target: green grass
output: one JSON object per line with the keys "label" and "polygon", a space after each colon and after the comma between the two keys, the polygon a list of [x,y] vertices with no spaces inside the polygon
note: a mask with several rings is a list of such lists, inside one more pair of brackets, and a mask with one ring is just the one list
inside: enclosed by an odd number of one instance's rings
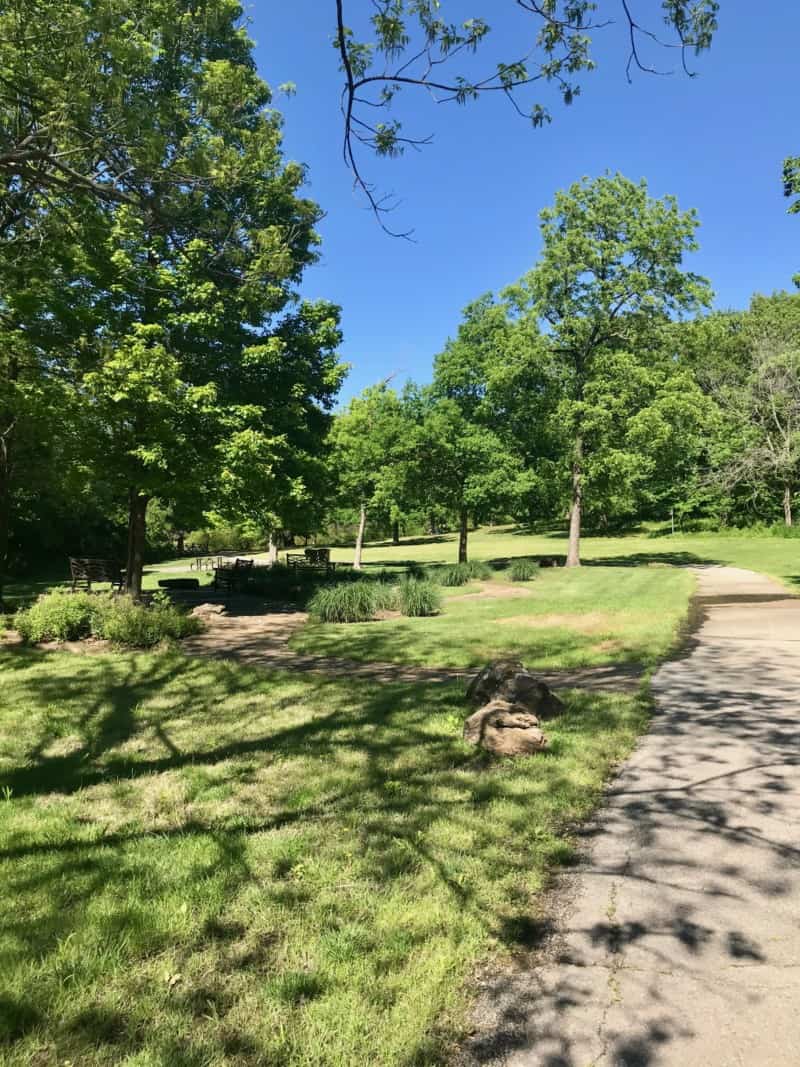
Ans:
{"label": "green grass", "polygon": [[462,742],[463,692],[451,686],[373,684],[254,672],[232,664],[188,659],[177,653],[80,656],[22,650],[0,653],[4,683],[0,697],[0,968],[0,1059],[6,1067],[53,1064],[183,1067],[271,1064],[287,1067],[421,1067],[439,1065],[463,1021],[467,978],[478,960],[531,943],[537,935],[540,892],[552,868],[572,858],[571,826],[590,811],[613,764],[627,754],[646,721],[646,705],[631,697],[567,695],[567,711],[547,727],[553,749],[545,755],[509,762],[489,762]]}
{"label": "green grass", "polygon": [[391,618],[380,622],[342,626],[310,623],[292,638],[291,647],[305,653],[430,666],[466,667],[482,664],[492,658],[510,655],[521,658],[528,667],[575,667],[617,662],[654,663],[665,656],[685,615],[694,580],[690,572],[669,567],[597,567],[575,570],[543,568],[536,582],[524,587],[522,596],[510,596],[521,591],[519,584],[493,582],[499,599],[472,598],[480,587],[476,585],[446,597],[442,614],[429,618]]}
{"label": "green grass", "polygon": [[[800,540],[779,538],[768,534],[752,535],[738,533],[669,535],[640,533],[614,537],[583,537],[582,553],[585,563],[620,566],[652,562],[680,564],[720,563],[747,568],[773,576],[793,588],[800,586]],[[513,557],[566,555],[566,535],[562,533],[532,535],[512,527],[480,528],[469,535],[469,555],[473,560],[508,560]],[[405,561],[414,560],[421,563],[454,563],[457,555],[457,533],[435,537],[404,540],[398,547],[390,544],[368,545],[363,552],[366,567],[396,566]],[[352,561],[352,549],[334,549],[332,558],[339,561]]]}

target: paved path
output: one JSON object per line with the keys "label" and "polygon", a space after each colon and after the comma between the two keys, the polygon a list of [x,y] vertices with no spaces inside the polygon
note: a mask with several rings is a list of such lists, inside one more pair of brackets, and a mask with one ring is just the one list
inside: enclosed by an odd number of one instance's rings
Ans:
{"label": "paved path", "polygon": [[479,1032],[465,1053],[465,1062],[525,1067],[792,1067],[800,1065],[800,602],[772,581],[747,571],[723,567],[699,569],[699,602],[703,622],[686,656],[662,666],[653,682],[659,712],[651,729],[617,779],[594,826],[589,828],[586,860],[567,884],[564,911],[540,952],[537,966],[489,980],[477,1016]]}

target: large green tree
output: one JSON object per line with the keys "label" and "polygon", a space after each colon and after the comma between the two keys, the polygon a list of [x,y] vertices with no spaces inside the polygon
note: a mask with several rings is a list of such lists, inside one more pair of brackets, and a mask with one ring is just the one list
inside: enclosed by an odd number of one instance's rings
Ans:
{"label": "large green tree", "polygon": [[[17,130],[19,151],[6,157],[5,179],[11,191],[26,189],[40,216],[65,218],[83,254],[60,266],[60,285],[81,307],[65,344],[50,348],[42,363],[67,365],[88,417],[100,421],[95,475],[117,485],[129,508],[127,586],[135,595],[140,589],[148,500],[177,502],[188,493],[230,501],[236,486],[247,482],[262,509],[273,508],[278,495],[299,491],[298,457],[313,448],[311,423],[324,417],[341,379],[334,352],[338,337],[338,311],[327,304],[299,303],[297,289],[303,270],[316,259],[318,206],[298,194],[306,176],[302,165],[282,162],[280,118],[272,107],[270,90],[257,75],[239,5],[228,0],[146,0],[137,6],[102,0],[95,4],[54,0],[35,10],[27,28],[10,19],[19,44],[43,76],[40,88],[23,80],[24,100],[5,87],[8,113],[21,108],[28,132]],[[51,38],[50,15],[58,27],[75,17],[65,40],[76,58],[62,67],[39,51]],[[38,170],[20,162],[19,152],[35,141],[44,157]],[[9,328],[27,334],[30,314],[20,300],[12,300],[18,312]],[[63,91],[58,78],[86,80],[86,94]],[[26,233],[39,222],[19,215],[15,230]],[[88,180],[63,174],[62,156]],[[124,383],[142,382],[139,393]],[[86,142],[87,156],[73,147]]]}
{"label": "large green tree", "polygon": [[531,313],[548,332],[563,396],[560,417],[570,436],[571,495],[567,566],[579,565],[587,445],[586,432],[588,389],[602,368],[599,357],[610,350],[636,350],[650,331],[673,315],[693,311],[711,300],[706,281],[683,267],[683,256],[697,247],[694,236],[698,223],[694,211],[682,212],[673,198],[651,199],[644,181],[636,183],[618,174],[583,180],[556,195],[555,204],[541,213],[542,255],[538,265],[507,293],[519,314]]}

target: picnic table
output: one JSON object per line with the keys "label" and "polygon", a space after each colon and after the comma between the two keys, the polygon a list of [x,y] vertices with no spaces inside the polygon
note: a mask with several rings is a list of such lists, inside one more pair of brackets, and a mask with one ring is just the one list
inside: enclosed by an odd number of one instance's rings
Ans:
{"label": "picnic table", "polygon": [[194,569],[201,570],[209,570],[222,565],[222,558],[219,556],[202,556],[196,556],[190,566],[190,570]]}

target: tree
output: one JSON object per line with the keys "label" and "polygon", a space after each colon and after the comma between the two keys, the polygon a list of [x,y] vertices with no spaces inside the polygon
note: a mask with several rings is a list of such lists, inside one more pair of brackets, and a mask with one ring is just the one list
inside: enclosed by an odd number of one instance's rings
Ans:
{"label": "tree", "polygon": [[[150,81],[155,66],[165,65],[178,39],[192,48],[203,38],[205,55],[242,15],[236,0],[208,0],[200,8],[191,0],[143,0],[135,4],[109,0],[4,0],[0,15],[0,228],[4,214],[31,211],[30,196],[64,195],[117,203],[137,203],[143,195],[135,176],[146,166],[149,139],[139,135],[152,122]],[[485,4],[459,23],[445,18],[440,0],[379,0],[368,7],[351,0],[333,0],[334,39],[343,76],[344,158],[379,219],[390,207],[363,176],[358,157],[359,146],[388,157],[429,142],[427,136],[405,135],[401,121],[388,112],[402,90],[421,89],[437,100],[463,104],[486,95],[506,99],[524,119],[539,127],[551,119],[546,98],[520,102],[521,91],[547,86],[567,105],[580,93],[580,76],[594,69],[591,47],[593,33],[614,24],[618,6],[606,0],[506,0],[507,18],[519,18],[518,36],[526,42],[516,55],[493,55],[481,73],[473,54],[483,57],[493,40]],[[663,46],[676,52],[688,74],[687,56],[709,48],[717,26],[718,0],[662,0],[661,26],[672,38],[665,40],[637,20],[630,4],[623,0],[621,27],[628,44],[627,71],[656,72],[658,61],[650,53]],[[245,34],[238,30],[241,49],[249,48]]]}
{"label": "tree", "polygon": [[444,507],[456,515],[459,529],[458,562],[467,562],[469,516],[480,517],[511,506],[530,491],[530,478],[517,455],[491,430],[477,421],[466,417],[455,399],[437,395],[436,385],[420,392],[413,406],[416,410],[416,426],[410,435],[407,453],[408,475],[414,486],[418,500],[434,507]]}
{"label": "tree", "polygon": [[793,525],[793,499],[800,475],[800,295],[781,292],[768,296],[754,295],[749,310],[727,319],[730,335],[727,361],[717,361],[706,379],[707,390],[719,408],[723,430],[716,448],[713,480],[726,491],[744,490],[756,504],[769,506],[770,500],[779,499],[785,525]]}
{"label": "tree", "polygon": [[603,352],[629,348],[631,338],[641,338],[655,323],[664,322],[670,315],[694,310],[711,300],[706,280],[681,268],[684,254],[697,248],[694,236],[698,224],[695,212],[681,212],[674,198],[650,199],[645,180],[635,183],[618,174],[583,180],[556,195],[555,204],[541,213],[543,255],[538,265],[507,293],[519,313],[530,312],[548,331],[563,391],[562,419],[571,436],[571,491],[568,566],[580,565],[580,540],[587,444],[585,432],[587,389],[599,369],[598,356]]}
{"label": "tree", "polygon": [[[590,34],[614,24],[620,6],[607,0],[510,0],[504,5],[510,16],[520,18],[517,36],[525,42],[515,56],[494,56],[481,73],[472,56],[491,47],[490,23],[478,12],[459,23],[446,20],[440,0],[376,0],[366,19],[356,10],[357,29],[346,15],[359,5],[335,0],[336,22],[335,43],[344,80],[341,106],[344,119],[344,159],[386,232],[385,214],[393,208],[363,176],[358,153],[360,146],[381,156],[396,156],[409,147],[419,148],[431,141],[431,137],[405,134],[401,121],[393,117],[391,107],[402,90],[422,89],[437,102],[464,104],[484,96],[498,96],[508,101],[520,116],[539,127],[552,119],[547,104],[540,99],[520,104],[520,91],[549,85],[567,106],[580,94],[579,76],[594,69]],[[691,75],[686,58],[709,48],[717,27],[718,0],[662,0],[662,24],[673,37],[667,41],[637,20],[627,0],[622,0],[622,28],[628,44],[627,77],[630,82],[633,71],[660,73],[649,54],[655,46],[678,50],[683,70]]]}
{"label": "tree", "polygon": [[[118,483],[125,474],[124,494],[129,503],[128,590],[139,594],[148,503],[154,491],[167,504],[190,492],[222,492],[246,470],[275,471],[270,493],[289,492],[290,451],[303,452],[301,436],[330,403],[342,378],[333,350],[338,340],[338,311],[327,304],[299,303],[297,289],[303,270],[316,259],[318,207],[298,194],[306,176],[303,166],[281,161],[280,117],[270,106],[271,92],[256,74],[248,38],[239,25],[240,8],[229,0],[210,0],[199,8],[185,0],[148,0],[134,12],[109,0],[80,11],[70,35],[81,71],[98,62],[114,91],[100,91],[86,112],[79,93],[73,111],[52,78],[42,83],[53,120],[54,151],[72,156],[69,137],[86,138],[92,160],[102,159],[90,185],[63,181],[51,152],[42,175],[26,166],[6,179],[12,190],[25,189],[48,217],[64,215],[83,254],[64,267],[62,285],[82,311],[65,346],[78,391],[94,398],[93,413],[108,417],[106,448],[96,451],[97,472]],[[148,409],[123,385],[127,377],[147,383]],[[193,407],[202,398],[202,432],[186,433]],[[106,168],[100,146],[108,136],[115,142],[114,167]],[[34,21],[28,30],[31,42],[49,41],[49,28]],[[27,334],[30,316],[23,306],[12,327]],[[44,113],[37,110],[32,122],[38,144]],[[298,408],[308,417],[292,440]],[[61,15],[76,4],[51,2]],[[48,356],[62,362],[64,357],[51,347]],[[20,216],[16,230],[34,223]],[[142,426],[138,444],[130,429]],[[262,485],[260,506],[269,505]],[[37,54],[44,71],[48,58]]]}
{"label": "tree", "polygon": [[368,512],[372,507],[384,505],[394,489],[400,450],[407,444],[405,418],[400,399],[387,382],[368,388],[359,396],[353,398],[345,410],[335,419],[331,432],[331,467],[343,500],[357,508],[359,516],[353,566],[357,570],[362,569],[362,553]]}

